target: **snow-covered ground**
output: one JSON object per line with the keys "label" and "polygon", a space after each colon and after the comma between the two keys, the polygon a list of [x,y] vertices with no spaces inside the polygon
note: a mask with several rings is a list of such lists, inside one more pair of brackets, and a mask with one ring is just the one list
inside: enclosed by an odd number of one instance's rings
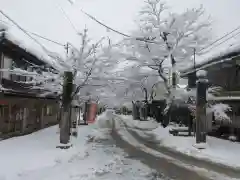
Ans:
{"label": "snow-covered ground", "polygon": [[[178,159],[172,157],[150,148],[141,143],[131,135],[131,134],[126,127],[122,121],[123,119],[125,123],[127,123],[132,129],[132,131],[135,127],[135,131],[139,133],[139,135],[144,136],[142,137],[146,136],[146,138],[150,138],[148,133],[152,134],[154,133],[153,131],[158,129],[157,127],[156,129],[156,125],[159,126],[156,122],[152,121],[147,122],[145,121],[139,121],[138,123],[132,120],[131,116],[127,116],[117,115],[115,117],[115,127],[117,131],[117,132],[123,140],[134,146],[144,152],[148,154],[150,154],[156,157],[157,158],[162,158],[167,159],[167,161],[172,163],[173,166],[178,166],[183,167],[197,173],[197,174],[201,174],[201,176],[206,177],[210,179],[227,180],[236,180],[233,178],[231,178],[221,173],[219,173],[212,171],[208,169],[198,167],[191,164],[187,164]],[[149,127],[153,127],[155,126],[155,129],[151,130],[150,129]],[[144,129],[144,125],[145,126],[145,130],[138,130],[140,129]],[[136,128],[136,124],[140,125]]]}
{"label": "snow-covered ground", "polygon": [[148,119],[150,120],[146,121],[133,120],[131,115],[117,115],[120,117],[124,120],[125,120],[126,124],[127,122],[129,126],[132,127],[136,127],[142,129],[146,129],[146,130],[150,129],[154,129],[158,127],[160,125],[157,122],[150,118]]}
{"label": "snow-covered ground", "polygon": [[97,123],[93,125],[79,127],[79,131],[78,138],[72,139],[73,147],[67,150],[62,150],[57,148],[59,134],[57,132],[58,127],[56,126],[25,136],[9,139],[4,141],[0,141],[0,180],[71,180],[86,180],[105,179],[134,180],[149,179],[147,178],[153,171],[140,162],[125,158],[124,152],[110,143],[110,138],[108,132],[108,128],[99,128],[99,123],[103,120],[105,115],[101,115],[98,119]]}
{"label": "snow-covered ground", "polygon": [[[199,158],[203,158],[217,163],[220,163],[240,169],[240,143],[228,141],[229,140],[224,140],[212,137],[207,137],[207,145],[206,149],[200,150],[194,147],[195,141],[195,137],[191,137],[175,136],[169,134],[169,130],[174,126],[169,126],[166,128],[164,128],[153,121],[138,121],[138,123],[133,120],[131,116],[120,116],[129,126],[133,127],[137,127],[142,129],[145,127],[146,131],[141,131],[138,129],[134,130],[140,135],[144,137],[148,133],[155,135],[157,141],[160,145],[168,147],[178,151],[185,154]],[[149,130],[149,127],[153,127],[152,130]],[[154,126],[159,126],[155,129]]]}

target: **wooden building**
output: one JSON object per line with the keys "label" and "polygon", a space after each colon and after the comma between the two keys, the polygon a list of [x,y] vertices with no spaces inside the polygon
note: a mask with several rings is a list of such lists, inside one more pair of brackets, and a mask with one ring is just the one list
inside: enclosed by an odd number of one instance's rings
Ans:
{"label": "wooden building", "polygon": [[197,78],[196,75],[196,71],[202,69],[207,71],[207,77],[209,81],[209,86],[216,87],[221,87],[221,90],[214,95],[217,96],[212,99],[209,99],[209,101],[216,102],[220,102],[228,104],[233,108],[229,115],[231,119],[231,123],[216,122],[219,124],[230,128],[230,131],[233,131],[238,134],[240,139],[240,48],[234,48],[229,50],[214,57],[205,62],[189,68],[182,71],[181,74],[182,78],[187,77],[188,79],[188,88],[192,88],[196,87],[196,82]]}
{"label": "wooden building", "polygon": [[[26,77],[21,75],[11,74],[8,72],[1,71],[0,74],[0,119],[0,138],[5,138],[28,133],[41,129],[50,125],[56,124],[58,121],[59,102],[54,94],[46,97],[40,97],[40,94],[44,92],[39,90],[33,89],[31,84],[23,83],[30,77]],[[0,69],[8,69],[14,66],[20,68],[28,70],[41,67],[39,70],[41,71],[48,67],[49,67],[45,62],[32,53],[31,53],[8,38],[5,33],[0,34]]]}

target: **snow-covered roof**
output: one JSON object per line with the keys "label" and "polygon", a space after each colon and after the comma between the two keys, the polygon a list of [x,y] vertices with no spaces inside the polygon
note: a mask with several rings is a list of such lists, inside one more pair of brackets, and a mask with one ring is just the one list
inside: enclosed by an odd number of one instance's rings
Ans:
{"label": "snow-covered roof", "polygon": [[6,30],[5,29],[2,31],[0,31],[0,38],[1,42],[6,42],[12,44],[10,45],[14,45],[20,49],[24,52],[26,53],[35,59],[38,62],[34,62],[37,63],[37,65],[46,65],[51,66],[48,61],[44,59],[42,55],[38,52],[37,51],[30,48],[25,45],[24,42],[21,41],[16,38]]}
{"label": "snow-covered roof", "polygon": [[240,101],[240,96],[220,96],[218,97],[214,96],[210,98],[208,98],[208,100],[215,101]]}
{"label": "snow-covered roof", "polygon": [[227,49],[223,51],[221,51],[207,58],[201,62],[200,63],[196,63],[195,67],[195,69],[193,65],[185,69],[181,70],[181,76],[183,76],[193,72],[197,70],[204,69],[208,67],[213,66],[213,65],[225,62],[230,61],[235,58],[238,57],[240,57],[240,47],[239,45]]}

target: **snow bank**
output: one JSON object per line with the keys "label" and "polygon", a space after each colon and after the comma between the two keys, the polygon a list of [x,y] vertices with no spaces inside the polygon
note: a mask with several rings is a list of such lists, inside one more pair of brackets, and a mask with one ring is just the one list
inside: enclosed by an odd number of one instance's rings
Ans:
{"label": "snow bank", "polygon": [[100,128],[107,128],[107,129],[111,127],[112,127],[112,120],[114,116],[112,111],[106,111],[104,112],[97,117],[96,121],[96,125]]}
{"label": "snow bank", "polygon": [[67,150],[62,150],[56,147],[59,142],[59,134],[57,134],[58,126],[54,126],[26,136],[18,137],[3,141],[0,141],[0,157],[1,161],[0,170],[0,177],[4,175],[6,176],[6,179],[15,179],[11,175],[21,174],[22,172],[29,171],[33,171],[37,169],[47,168],[48,167],[52,167],[60,163],[67,162],[72,157],[76,155],[84,155],[85,147],[84,145],[88,137],[87,136],[88,133],[92,133],[86,128],[81,128],[81,132],[78,139],[72,139],[74,146]]}
{"label": "snow bank", "polygon": [[92,125],[94,126],[93,131],[89,137],[92,140],[90,141],[101,142],[110,138],[110,134],[112,130],[113,126],[114,111],[106,111],[104,112],[98,116],[97,115],[96,122]]}
{"label": "snow bank", "polygon": [[174,136],[170,134],[169,133],[169,129],[170,131],[171,127],[164,128],[160,126],[159,127],[151,132],[155,135],[157,140],[160,141],[160,144],[170,148],[172,148],[180,152],[188,155],[206,159],[214,162],[219,163],[225,164],[230,166],[240,168],[240,162],[239,164],[240,154],[238,153],[240,150],[240,144],[238,143],[234,143],[227,140],[224,140],[212,137],[207,137],[207,144],[204,144],[204,148],[201,150],[198,149],[198,145],[196,148],[196,142],[195,137],[190,137]]}
{"label": "snow bank", "polygon": [[157,122],[150,118],[149,117],[148,121],[133,120],[132,116],[130,115],[119,115],[119,116],[124,122],[128,124],[128,126],[142,129],[145,130],[143,129],[147,130],[151,130],[156,128],[160,125]]}

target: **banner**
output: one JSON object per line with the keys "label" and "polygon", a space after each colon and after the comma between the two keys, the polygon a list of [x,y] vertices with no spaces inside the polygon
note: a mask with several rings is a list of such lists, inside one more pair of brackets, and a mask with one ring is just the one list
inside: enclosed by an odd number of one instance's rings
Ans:
{"label": "banner", "polygon": [[97,110],[97,104],[92,102],[90,105],[90,109],[89,107],[87,122],[90,123],[94,123],[96,118]]}

